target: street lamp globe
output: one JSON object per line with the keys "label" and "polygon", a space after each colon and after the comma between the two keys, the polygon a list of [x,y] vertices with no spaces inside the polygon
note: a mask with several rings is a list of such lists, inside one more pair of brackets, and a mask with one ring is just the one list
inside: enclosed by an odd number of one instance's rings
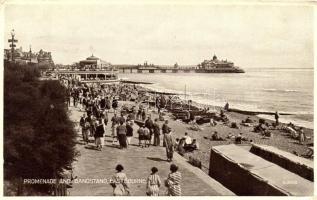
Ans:
{"label": "street lamp globe", "polygon": [[11,35],[11,36],[15,36],[14,28],[13,30],[12,28]]}

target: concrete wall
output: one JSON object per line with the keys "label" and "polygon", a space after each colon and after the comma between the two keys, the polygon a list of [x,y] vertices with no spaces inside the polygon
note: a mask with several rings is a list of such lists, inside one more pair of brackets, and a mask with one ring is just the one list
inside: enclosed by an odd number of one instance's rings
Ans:
{"label": "concrete wall", "polygon": [[254,175],[247,170],[243,168],[238,164],[222,155],[218,152],[211,149],[210,157],[210,161],[209,174],[210,176],[218,181],[223,185],[233,192],[238,195],[247,196],[286,196],[287,194],[271,185],[261,178]]}
{"label": "concrete wall", "polygon": [[282,154],[277,148],[275,152],[273,148],[267,149],[259,145],[252,145],[250,152],[278,165],[294,173],[298,174],[298,175],[311,181],[314,181],[314,169],[308,166],[299,159],[303,159],[304,158],[293,159],[294,155],[289,155],[291,157],[288,157],[288,153],[286,152]]}

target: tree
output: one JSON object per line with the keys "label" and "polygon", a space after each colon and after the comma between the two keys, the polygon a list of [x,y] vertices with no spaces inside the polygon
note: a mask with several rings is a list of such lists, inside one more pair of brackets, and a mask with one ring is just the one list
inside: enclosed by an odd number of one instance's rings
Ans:
{"label": "tree", "polygon": [[[61,177],[64,170],[70,167],[76,155],[75,146],[75,141],[76,135],[72,123],[67,114],[67,109],[65,103],[65,88],[57,81],[38,81],[39,74],[37,67],[23,66],[19,66],[6,63],[4,72],[4,176],[5,180],[11,182],[15,185],[16,181],[27,178],[38,179],[48,179]],[[24,193],[33,195],[39,192],[43,194],[49,194],[50,190],[50,186],[46,184],[42,185],[30,185],[26,187],[29,192]]]}

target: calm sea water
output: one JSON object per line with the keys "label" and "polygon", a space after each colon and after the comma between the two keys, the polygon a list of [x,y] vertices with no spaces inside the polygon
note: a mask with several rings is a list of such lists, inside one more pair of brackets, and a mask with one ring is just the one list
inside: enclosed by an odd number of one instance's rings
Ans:
{"label": "calm sea water", "polygon": [[[175,73],[135,74],[120,74],[119,77],[137,81],[153,82],[153,85],[147,85],[147,87],[158,91],[162,91],[179,93],[183,98],[190,99],[199,103],[210,105],[224,106],[225,102],[229,102],[231,108],[235,108],[253,111],[276,111],[294,114],[290,116],[281,116],[281,121],[288,122],[292,121],[295,124],[311,128],[313,128],[313,84],[314,80],[313,73],[313,69],[246,69],[246,73],[242,74],[217,74]],[[263,117],[270,118],[270,116],[261,116]]]}

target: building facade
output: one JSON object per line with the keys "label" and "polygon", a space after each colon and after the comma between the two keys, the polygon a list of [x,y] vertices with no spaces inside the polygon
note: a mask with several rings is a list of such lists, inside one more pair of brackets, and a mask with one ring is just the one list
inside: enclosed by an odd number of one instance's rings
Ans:
{"label": "building facade", "polygon": [[[24,63],[29,64],[27,63],[33,64],[37,64],[40,66],[53,67],[54,65],[53,58],[52,60],[51,52],[43,51],[42,49],[38,52],[32,52],[31,48],[30,47],[29,51],[23,51],[22,47],[19,48],[15,49],[14,48],[14,53],[13,58],[14,56],[14,61],[20,63]],[[4,60],[7,61],[11,61],[12,59],[12,53],[11,49],[4,49]]]}

